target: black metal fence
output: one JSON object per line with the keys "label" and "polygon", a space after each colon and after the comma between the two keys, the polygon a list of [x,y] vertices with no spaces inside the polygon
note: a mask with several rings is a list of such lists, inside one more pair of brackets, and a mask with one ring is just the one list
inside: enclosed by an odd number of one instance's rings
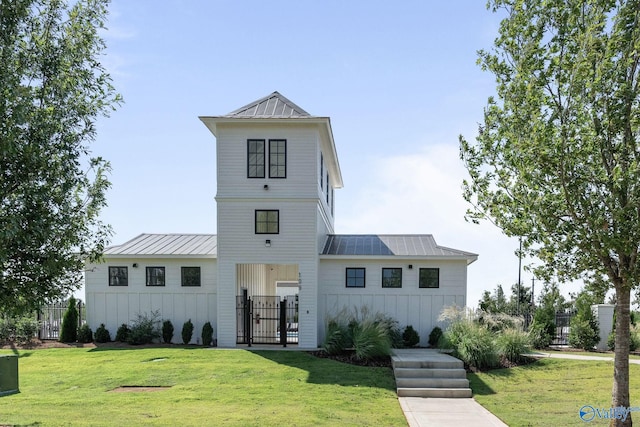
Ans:
{"label": "black metal fence", "polygon": [[248,297],[245,295],[237,297],[237,344],[277,344],[285,346],[298,343],[298,296],[281,299],[279,296],[254,296]]}
{"label": "black metal fence", "polygon": [[[38,338],[42,340],[52,339],[53,340],[59,339],[63,317],[68,307],[68,301],[64,301],[48,305],[41,308],[40,312],[37,313],[37,319],[39,323]],[[86,305],[81,301],[77,301],[78,319],[78,327],[82,326],[86,321]]]}
{"label": "black metal fence", "polygon": [[555,320],[556,330],[554,338],[551,344],[554,345],[568,345],[568,340],[570,329],[570,325],[571,319],[575,314],[575,312],[568,311],[570,312],[557,312],[555,316]]}

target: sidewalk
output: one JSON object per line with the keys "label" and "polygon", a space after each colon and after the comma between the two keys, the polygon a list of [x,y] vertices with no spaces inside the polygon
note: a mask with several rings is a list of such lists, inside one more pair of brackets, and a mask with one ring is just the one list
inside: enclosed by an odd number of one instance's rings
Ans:
{"label": "sidewalk", "polygon": [[[523,355],[536,358],[553,358],[566,359],[579,360],[602,361],[614,361],[613,357],[607,356],[578,355],[572,354],[564,354],[561,352],[555,352],[551,353],[545,352],[534,352]],[[631,359],[630,357],[629,362],[631,364],[640,364],[640,359]]]}
{"label": "sidewalk", "polygon": [[448,427],[453,426],[460,427],[464,426],[485,427],[508,427],[501,420],[479,404],[472,398],[431,398],[409,397],[399,397],[398,400],[410,427]]}

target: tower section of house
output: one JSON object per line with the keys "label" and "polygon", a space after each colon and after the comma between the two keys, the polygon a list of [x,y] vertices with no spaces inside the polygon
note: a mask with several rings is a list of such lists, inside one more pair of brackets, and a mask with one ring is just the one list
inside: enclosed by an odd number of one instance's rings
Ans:
{"label": "tower section of house", "polygon": [[217,168],[217,337],[219,346],[232,347],[236,345],[239,328],[237,302],[239,298],[275,295],[283,288],[294,289],[298,311],[296,320],[300,347],[317,347],[320,329],[318,299],[319,254],[323,249],[327,235],[334,234],[334,190],[342,187],[342,179],[329,118],[313,116],[277,92],[223,116],[199,117],[216,138]]}

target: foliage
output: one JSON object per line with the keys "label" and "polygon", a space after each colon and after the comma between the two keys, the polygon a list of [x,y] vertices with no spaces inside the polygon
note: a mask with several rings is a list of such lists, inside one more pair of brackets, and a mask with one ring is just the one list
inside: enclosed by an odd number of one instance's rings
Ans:
{"label": "foliage", "polygon": [[331,319],[328,323],[325,337],[323,342],[322,347],[328,354],[333,355],[339,354],[348,348],[352,346],[352,338],[346,325],[338,319]]}
{"label": "foliage", "polygon": [[77,303],[75,298],[73,296],[68,299],[68,307],[64,314],[59,339],[59,341],[67,343],[76,342],[77,339],[78,317]]}
{"label": "foliage", "polygon": [[[633,352],[640,348],[640,332],[635,328],[630,329],[629,346],[629,350]],[[608,336],[607,345],[608,349],[612,351],[615,350],[615,332],[611,332]]]}
{"label": "foliage", "polygon": [[93,342],[93,334],[91,329],[88,324],[84,323],[79,329],[78,327],[77,336],[77,341],[81,343],[89,343]]}
{"label": "foliage", "polygon": [[99,34],[105,27],[108,0],[80,0],[72,2],[43,0],[0,1],[0,124],[0,272],[0,310],[11,315],[31,312],[47,302],[61,299],[80,286],[85,260],[97,260],[109,238],[110,228],[101,222],[99,212],[106,205],[105,193],[110,185],[105,175],[110,165],[100,158],[91,157],[90,142],[95,139],[97,118],[108,115],[121,99],[115,92],[101,58],[106,45]]}
{"label": "foliage", "polygon": [[602,278],[608,289],[615,289],[618,343],[616,350],[612,407],[629,407],[628,329],[631,291],[640,284],[640,271],[637,267],[640,243],[640,164],[640,123],[638,119],[640,91],[640,31],[637,2],[619,2],[596,0],[574,7],[562,2],[499,0],[489,0],[489,8],[505,12],[493,50],[480,52],[479,64],[496,77],[497,98],[490,98],[475,143],[460,138],[462,158],[470,177],[464,184],[463,197],[474,206],[467,215],[473,222],[487,217],[510,236],[523,236],[523,252],[542,261],[535,275],[546,280],[555,276],[562,280]]}
{"label": "foliage", "polygon": [[208,320],[203,326],[201,334],[202,341],[202,345],[204,346],[208,346],[212,345],[213,341],[213,335],[214,331],[212,326],[210,322]]}
{"label": "foliage", "polygon": [[126,324],[122,324],[118,329],[116,333],[115,341],[120,342],[128,342],[131,331],[128,325]]}
{"label": "foliage", "polygon": [[192,338],[194,328],[193,324],[190,319],[188,321],[184,323],[182,328],[181,335],[183,343],[184,345],[189,344]]}
{"label": "foliage", "polygon": [[488,313],[504,313],[510,315],[516,315],[533,311],[532,306],[532,297],[531,288],[526,286],[514,284],[511,288],[511,294],[508,301],[501,285],[497,286],[493,293],[485,290],[481,299],[478,303],[481,310]]}
{"label": "foliage", "polygon": [[99,343],[106,343],[111,341],[111,337],[109,332],[106,328],[104,324],[101,324],[96,330],[94,336],[96,342]]}
{"label": "foliage", "polygon": [[159,322],[160,315],[158,310],[156,310],[147,315],[146,313],[137,315],[136,319],[132,321],[129,333],[127,337],[127,343],[135,345],[148,344],[161,337]]}
{"label": "foliage", "polygon": [[[532,325],[529,330],[529,340],[533,348],[538,349],[543,349],[550,346],[553,341],[555,333],[555,324],[553,323],[546,323],[540,322],[536,323],[535,316],[534,317],[534,321]],[[550,332],[552,329],[554,332]]]}
{"label": "foliage", "polygon": [[571,320],[569,335],[568,339],[569,345],[586,350],[590,350],[597,345],[600,339],[599,334],[599,329],[597,320],[591,308],[593,300],[591,294],[587,292],[580,292],[575,300],[576,313]]}
{"label": "foliage", "polygon": [[494,334],[485,327],[476,323],[470,323],[458,330],[458,334],[456,338],[457,344],[454,348],[456,356],[460,358],[466,365],[475,367],[482,370],[492,368],[498,365],[498,355],[495,341]]}
{"label": "foliage", "polygon": [[162,326],[162,338],[164,343],[171,343],[173,338],[174,331],[174,327],[171,321],[169,320],[164,320]]}
{"label": "foliage", "polygon": [[21,316],[19,317],[0,317],[0,342],[10,341],[19,344],[27,344],[35,336],[38,331],[39,325],[38,321],[32,316]]}
{"label": "foliage", "polygon": [[520,329],[508,329],[503,331],[498,335],[497,340],[498,353],[510,361],[516,363],[520,363],[523,359],[522,354],[529,352],[530,348],[529,335]]}
{"label": "foliage", "polygon": [[374,319],[370,318],[365,318],[356,324],[352,331],[353,345],[357,359],[367,360],[390,355],[391,351],[391,341],[388,328],[383,322],[378,322]]}
{"label": "foliage", "polygon": [[431,348],[432,347],[437,347],[440,340],[443,334],[443,332],[441,328],[437,326],[435,327],[434,327],[429,335],[428,342]]}
{"label": "foliage", "polygon": [[509,329],[522,329],[523,327],[524,319],[519,316],[514,316],[504,313],[487,313],[480,311],[475,314],[475,315],[478,322],[486,326],[491,332],[500,332]]}
{"label": "foliage", "polygon": [[418,333],[411,325],[407,325],[402,335],[403,341],[403,345],[406,347],[414,347],[420,342],[420,338]]}

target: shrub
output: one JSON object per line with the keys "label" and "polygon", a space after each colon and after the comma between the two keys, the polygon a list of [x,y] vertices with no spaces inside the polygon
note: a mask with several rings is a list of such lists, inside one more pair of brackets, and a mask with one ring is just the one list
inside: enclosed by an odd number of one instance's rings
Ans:
{"label": "shrub", "polygon": [[411,325],[407,325],[402,335],[403,343],[404,347],[413,347],[418,344],[420,340],[419,335]]}
{"label": "shrub", "polygon": [[213,340],[213,333],[214,331],[212,326],[210,322],[208,320],[203,326],[201,334],[202,341],[202,345],[205,346],[209,346],[212,344]]}
{"label": "shrub", "polygon": [[76,342],[77,338],[78,319],[78,315],[76,299],[73,297],[71,297],[68,302],[68,307],[63,317],[63,321],[59,339],[60,342]]}
{"label": "shrub", "polygon": [[340,353],[352,346],[352,342],[348,328],[343,324],[339,323],[337,319],[333,319],[328,322],[327,331],[322,346],[327,353],[331,355],[335,355]]}
{"label": "shrub", "polygon": [[528,352],[530,348],[529,337],[525,332],[517,329],[507,329],[500,334],[497,339],[497,343],[499,354],[512,362],[517,363],[521,362],[524,358],[522,354]]}
{"label": "shrub", "polygon": [[370,319],[358,323],[353,330],[353,344],[356,356],[359,359],[367,360],[389,355],[391,352],[391,342],[386,325],[383,323],[374,321]]}
{"label": "shrub", "polygon": [[181,333],[183,344],[189,344],[192,338],[193,332],[194,327],[190,319],[188,321],[183,324],[183,327]]}
{"label": "shrub", "polygon": [[163,342],[168,344],[172,342],[172,340],[174,332],[174,327],[171,321],[169,320],[164,320],[163,324],[162,325],[162,334]]}
{"label": "shrub", "polygon": [[136,319],[132,323],[127,340],[128,344],[138,345],[151,343],[160,337],[159,318],[159,311],[152,311],[149,315],[145,314],[138,314]]}
{"label": "shrub", "polygon": [[582,318],[576,315],[571,321],[568,341],[570,346],[586,350],[591,350],[599,343],[599,331],[597,326],[590,319]]}
{"label": "shrub", "polygon": [[20,344],[24,344],[30,342],[37,333],[39,326],[39,322],[32,317],[28,316],[24,316],[16,319],[15,324],[14,336],[13,338],[16,342]]}
{"label": "shrub", "polygon": [[[630,331],[630,335],[629,348],[632,352],[637,350],[640,346],[640,333],[632,328]],[[615,330],[609,334],[607,342],[607,346],[610,351],[615,351]]]}
{"label": "shrub", "polygon": [[118,329],[116,334],[115,341],[120,342],[128,342],[129,336],[131,332],[131,331],[127,324],[122,324]]}
{"label": "shrub", "polygon": [[428,342],[431,347],[437,347],[442,336],[443,336],[443,332],[441,328],[437,326],[435,327],[434,327],[429,335]]}
{"label": "shrub", "polygon": [[104,324],[101,324],[96,330],[94,336],[96,342],[99,343],[104,343],[109,342],[111,341],[111,337],[109,332],[106,328]]}
{"label": "shrub", "polygon": [[80,328],[78,328],[77,334],[77,338],[78,342],[83,343],[88,343],[93,342],[93,334],[91,329],[88,324],[84,323]]}

